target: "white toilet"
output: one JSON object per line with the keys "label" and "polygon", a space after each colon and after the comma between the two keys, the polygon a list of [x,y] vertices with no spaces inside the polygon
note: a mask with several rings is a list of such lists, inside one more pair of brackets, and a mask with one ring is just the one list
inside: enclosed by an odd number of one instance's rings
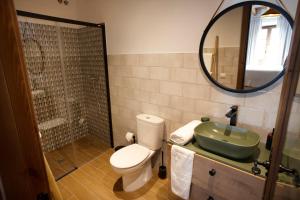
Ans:
{"label": "white toilet", "polygon": [[137,122],[137,144],[133,144],[125,147],[115,152],[110,158],[110,162],[114,170],[118,173],[122,175],[123,185],[123,190],[127,192],[131,192],[136,190],[142,187],[149,181],[152,176],[151,158],[156,150],[160,149],[162,145],[164,124],[164,120],[156,116],[145,114],[140,114],[136,116]]}

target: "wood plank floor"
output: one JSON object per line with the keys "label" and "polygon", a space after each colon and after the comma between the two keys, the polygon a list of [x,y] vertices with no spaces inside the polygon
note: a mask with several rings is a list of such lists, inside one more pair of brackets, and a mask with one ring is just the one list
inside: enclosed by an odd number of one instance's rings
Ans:
{"label": "wood plank floor", "polygon": [[122,183],[120,175],[116,174],[111,167],[109,161],[110,156],[113,152],[113,149],[108,149],[99,156],[93,160],[85,164],[78,169],[61,179],[57,182],[63,196],[65,200],[118,200],[122,199],[127,200],[131,200],[135,199],[142,200],[179,200],[179,198],[174,195],[170,192],[167,179],[163,180],[159,179],[157,175],[157,172],[153,172],[153,176],[151,180],[142,188],[135,192],[125,193],[127,192],[122,191]]}
{"label": "wood plank floor", "polygon": [[49,164],[49,166],[55,178],[58,179],[66,174],[92,160],[100,155],[106,151],[110,148],[108,145],[103,143],[100,138],[92,135],[88,135],[74,142],[54,151],[48,152],[44,154]]}

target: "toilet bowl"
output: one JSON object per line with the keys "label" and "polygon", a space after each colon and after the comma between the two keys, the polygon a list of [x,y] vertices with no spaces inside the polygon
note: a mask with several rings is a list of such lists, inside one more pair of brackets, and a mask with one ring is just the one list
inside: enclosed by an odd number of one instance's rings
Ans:
{"label": "toilet bowl", "polygon": [[123,186],[123,190],[127,192],[131,192],[136,190],[140,188],[148,182],[152,176],[151,158],[155,152],[140,145],[136,144],[132,144],[117,151],[111,156],[110,161],[112,167],[114,171],[122,176]]}
{"label": "toilet bowl", "polygon": [[138,143],[127,146],[117,151],[112,155],[110,159],[110,163],[114,171],[122,176],[123,186],[123,190],[127,192],[132,192],[140,188],[146,184],[150,180],[152,176],[152,171],[151,158],[154,154],[156,150],[160,149],[162,144],[163,130],[164,120],[158,117],[151,115],[141,114],[137,116],[137,137]]}

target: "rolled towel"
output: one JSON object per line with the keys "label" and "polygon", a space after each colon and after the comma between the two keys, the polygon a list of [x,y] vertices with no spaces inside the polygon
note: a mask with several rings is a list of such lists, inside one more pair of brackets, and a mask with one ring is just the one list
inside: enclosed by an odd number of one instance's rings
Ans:
{"label": "rolled towel", "polygon": [[170,140],[175,143],[180,145],[184,145],[188,143],[191,139],[192,140],[194,132],[194,128],[200,124],[202,122],[199,120],[194,120],[173,132],[170,136]]}

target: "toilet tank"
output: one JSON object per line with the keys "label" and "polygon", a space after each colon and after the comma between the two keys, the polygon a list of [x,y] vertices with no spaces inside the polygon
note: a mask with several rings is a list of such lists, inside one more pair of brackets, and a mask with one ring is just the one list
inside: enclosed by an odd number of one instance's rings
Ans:
{"label": "toilet tank", "polygon": [[137,120],[137,136],[138,144],[142,145],[152,150],[156,150],[160,148],[161,148],[162,144],[164,128],[164,121],[163,119],[156,116],[145,114],[140,114],[136,116]]}

